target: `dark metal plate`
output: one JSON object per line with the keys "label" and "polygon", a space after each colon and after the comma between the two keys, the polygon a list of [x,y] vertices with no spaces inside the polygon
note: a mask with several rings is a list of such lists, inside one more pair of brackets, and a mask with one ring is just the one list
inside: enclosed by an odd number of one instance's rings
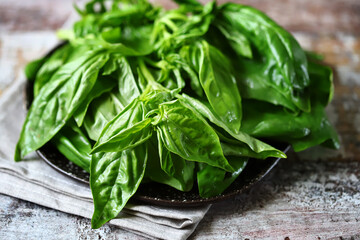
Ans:
{"label": "dark metal plate", "polygon": [[[215,197],[207,198],[201,198],[198,194],[198,190],[195,185],[190,192],[182,192],[163,184],[155,183],[146,183],[141,185],[134,196],[134,199],[152,203],[152,204],[170,206],[193,206],[218,202],[227,199],[243,192],[259,181],[270,172],[280,159],[273,158],[269,158],[265,160],[250,159],[244,170],[236,180],[232,184],[229,188],[225,190],[222,194]],[[50,144],[47,144],[37,151],[37,152],[40,157],[53,168],[66,175],[84,183],[89,183],[89,174],[82,169],[65,158],[55,147]],[[285,153],[289,150],[290,146],[281,148]]]}

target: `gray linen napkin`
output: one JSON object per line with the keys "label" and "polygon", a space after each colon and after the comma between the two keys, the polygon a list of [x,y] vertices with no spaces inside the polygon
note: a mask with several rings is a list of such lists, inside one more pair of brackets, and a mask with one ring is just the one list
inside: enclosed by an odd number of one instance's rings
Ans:
{"label": "gray linen napkin", "polygon": [[[44,206],[87,218],[91,218],[93,210],[93,206],[91,192],[88,185],[76,181],[59,173],[50,167],[34,153],[29,155],[24,161],[17,163],[13,162],[13,156],[15,147],[26,113],[24,102],[24,94],[25,78],[21,77],[12,84],[6,91],[1,94],[0,103],[0,193],[35,203]],[[176,208],[152,206],[147,204],[139,205],[132,205],[128,204],[118,217],[109,223],[127,230],[149,238],[172,239],[186,239],[192,233],[207,211],[210,206],[205,206],[193,208]]]}

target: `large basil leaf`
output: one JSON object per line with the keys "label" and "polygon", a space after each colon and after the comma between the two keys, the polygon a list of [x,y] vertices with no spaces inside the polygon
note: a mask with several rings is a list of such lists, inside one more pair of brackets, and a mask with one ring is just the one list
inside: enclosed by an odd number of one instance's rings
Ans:
{"label": "large basil leaf", "polygon": [[18,143],[16,147],[15,160],[18,161],[27,154],[41,147],[47,142],[64,126],[66,122],[86,97],[91,90],[95,83],[100,69],[106,62],[108,58],[108,54],[94,51],[82,57],[63,66],[53,75],[53,79],[41,89],[38,95],[34,100],[27,115]]}
{"label": "large basil leaf", "polygon": [[249,134],[258,137],[278,140],[279,141],[286,141],[291,143],[295,151],[300,151],[313,146],[323,143],[330,147],[338,148],[339,142],[337,135],[327,118],[324,108],[331,98],[333,93],[332,78],[332,73],[330,68],[311,62],[309,64],[312,109],[311,112],[301,112],[296,115],[281,108],[267,103],[250,100],[245,100],[244,109],[247,113],[243,120],[242,130]]}
{"label": "large basil leaf", "polygon": [[127,150],[120,152],[98,153],[93,155],[91,162],[90,181],[90,187],[92,192],[94,203],[94,212],[91,223],[93,228],[99,228],[108,221],[116,217],[128,201],[138,188],[143,178],[145,171],[147,160],[147,151],[145,143],[144,145],[140,145],[130,150]]}
{"label": "large basil leaf", "polygon": [[78,125],[81,126],[90,103],[94,99],[98,97],[104,93],[110,91],[117,83],[118,85],[119,94],[117,95],[119,100],[123,106],[127,106],[131,101],[140,95],[140,92],[138,88],[131,69],[130,66],[125,57],[120,56],[116,54],[112,54],[107,62],[104,67],[103,73],[104,77],[101,77],[96,83],[92,91],[87,98],[77,110],[74,114],[74,117]]}
{"label": "large basil leaf", "polygon": [[199,76],[200,82],[210,104],[214,110],[222,120],[224,122],[234,131],[236,131],[240,129],[242,114],[241,98],[237,87],[235,78],[232,73],[231,65],[227,58],[217,49],[209,45],[206,41],[202,41],[199,45],[200,50],[199,63]]}
{"label": "large basil leaf", "polygon": [[286,107],[295,113],[299,111],[298,107],[291,101],[287,95],[278,90],[277,86],[271,82],[271,78],[274,76],[269,75],[270,69],[274,66],[263,63],[261,63],[245,59],[234,59],[238,65],[238,71],[236,75],[238,87],[240,91],[243,98],[259,100]]}
{"label": "large basil leaf", "polygon": [[244,110],[247,114],[243,119],[242,131],[246,132],[252,136],[260,138],[264,138],[277,137],[277,139],[286,138],[290,136],[297,138],[303,137],[309,134],[310,131],[308,127],[312,120],[311,115],[303,113],[296,114],[285,110],[281,107],[275,106],[271,104],[254,100],[244,100]]}
{"label": "large basil leaf", "polygon": [[235,131],[230,128],[227,124],[223,122],[211,108],[204,103],[196,99],[186,95],[187,94],[182,94],[182,96],[178,96],[181,102],[190,108],[194,111],[199,113],[206,118],[211,122],[223,129],[234,138],[242,143],[247,152],[252,152],[256,153],[253,156],[257,158],[275,157],[286,158],[285,154],[279,150],[251,136],[242,130],[240,131]]}
{"label": "large basil leaf", "polygon": [[261,12],[248,6],[229,3],[224,5],[220,8],[217,20],[225,25],[238,29],[248,38],[251,43],[261,55],[260,62],[263,56],[268,67],[268,85],[273,85],[294,104],[300,109],[304,111],[310,111],[310,104],[309,97],[306,92],[310,82],[307,70],[307,60],[304,52],[294,37]]}
{"label": "large basil leaf", "polygon": [[167,149],[172,152],[189,161],[204,162],[212,166],[218,167],[230,172],[234,171],[224,156],[222,151],[219,139],[216,133],[206,122],[200,115],[196,115],[193,111],[183,105],[178,101],[173,102],[166,103],[159,105],[160,114],[160,118],[157,124],[157,128],[162,142]]}

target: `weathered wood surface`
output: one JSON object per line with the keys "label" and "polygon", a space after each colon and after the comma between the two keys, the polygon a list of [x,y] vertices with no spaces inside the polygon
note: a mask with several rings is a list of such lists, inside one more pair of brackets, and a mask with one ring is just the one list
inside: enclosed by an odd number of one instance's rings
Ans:
{"label": "weathered wood surface", "polygon": [[[326,239],[330,238],[339,239],[360,239],[360,87],[360,0],[319,0],[315,1],[305,0],[281,0],[277,1],[257,0],[233,1],[252,5],[264,11],[283,26],[294,34],[304,48],[324,54],[325,62],[335,69],[335,97],[328,109],[329,116],[339,132],[343,147],[338,151],[328,151],[321,148],[315,148],[300,154],[294,154],[287,160],[283,160],[272,174],[249,192],[227,201],[214,205],[199,226],[191,239],[283,239]],[[5,92],[8,86],[22,76],[22,70],[26,62],[42,55],[57,42],[54,31],[65,23],[72,9],[72,0],[43,0],[21,1],[0,0],[0,95]],[[5,196],[0,195],[0,239],[127,239],[143,239],[125,231],[108,226],[98,230],[91,230],[89,220],[59,212]],[[169,0],[153,0],[158,4],[166,4],[171,7]]]}

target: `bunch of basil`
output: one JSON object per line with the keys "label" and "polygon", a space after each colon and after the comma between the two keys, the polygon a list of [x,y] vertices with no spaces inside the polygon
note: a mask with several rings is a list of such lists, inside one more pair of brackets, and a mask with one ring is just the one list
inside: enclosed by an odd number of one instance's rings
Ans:
{"label": "bunch of basil", "polygon": [[76,22],[72,31],[60,31],[58,36],[68,41],[50,56],[30,63],[25,72],[34,87],[34,99],[28,113],[15,153],[16,161],[50,141],[70,160],[90,173],[90,182],[95,208],[91,227],[97,228],[116,216],[135,192],[142,181],[152,181],[167,184],[181,191],[189,191],[197,181],[200,197],[210,197],[222,193],[243,170],[249,158],[287,157],[284,153],[259,139],[270,141],[286,141],[297,151],[320,144],[335,148],[339,145],[336,133],[327,119],[324,108],[332,98],[333,90],[331,69],[321,65],[303,51],[294,37],[261,12],[251,7],[230,3],[218,6],[213,1],[203,6],[195,0],[177,1],[179,8],[167,11],[153,6],[145,0],[115,0],[109,3],[102,0],[93,0],[87,3],[84,10],[77,9],[83,18]]}

